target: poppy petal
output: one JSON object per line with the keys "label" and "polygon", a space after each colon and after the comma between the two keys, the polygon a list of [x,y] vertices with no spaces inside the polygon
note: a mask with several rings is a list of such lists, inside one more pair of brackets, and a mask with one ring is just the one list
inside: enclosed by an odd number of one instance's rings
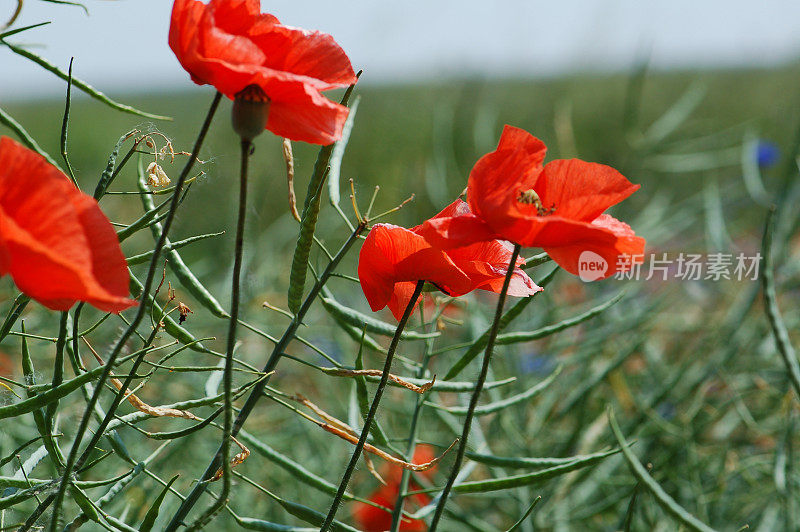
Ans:
{"label": "poppy petal", "polygon": [[174,0],[168,43],[181,64],[197,85],[210,84],[232,100],[249,85],[257,85],[270,101],[269,117],[266,127],[276,134],[294,140],[327,145],[339,139],[348,109],[323,97],[321,91],[353,84],[356,78],[347,55],[330,35],[282,25],[274,16],[260,13],[260,0],[213,0],[208,4],[195,0]]}
{"label": "poppy petal", "polygon": [[279,136],[320,145],[329,145],[341,137],[343,127],[349,112],[348,108],[326,98],[313,88],[301,82],[293,81],[280,82],[275,80],[267,84],[267,93],[271,98],[267,129]]}
{"label": "poppy petal", "polygon": [[[460,269],[466,273],[474,283],[475,288],[499,293],[502,289],[508,269],[512,251],[499,241],[493,240],[447,251],[448,255]],[[507,294],[517,297],[525,297],[543,290],[522,270],[517,267],[524,264],[524,260],[518,257]]]}
{"label": "poppy petal", "polygon": [[432,218],[424,222],[418,230],[419,234],[423,235],[426,240],[436,247],[443,249],[449,249],[466,246],[477,242],[493,240],[499,237],[484,220],[472,213],[450,217]]}
{"label": "poppy petal", "polygon": [[502,223],[505,213],[516,208],[519,191],[533,188],[539,175],[546,152],[546,147],[543,142],[524,130],[506,125],[496,150],[482,157],[475,165],[470,174],[468,184],[468,201],[472,212],[485,220],[493,228]]}
{"label": "poppy petal", "polygon": [[[397,283],[425,280],[433,283],[448,293],[454,295],[462,295],[471,289],[470,279],[463,273],[443,251],[433,248],[420,236],[404,228],[388,224],[376,224],[371,230],[363,245],[359,256],[358,273],[364,293],[373,311],[379,310],[385,307],[393,297]],[[401,318],[404,309],[391,309],[396,318]]]}
{"label": "poppy petal", "polygon": [[253,36],[253,41],[262,49],[269,50],[264,66],[275,70],[288,72],[308,78],[307,82],[312,83],[319,91],[346,86],[356,82],[355,73],[345,52],[330,35],[317,31],[309,31],[288,26],[278,25],[261,35]]}
{"label": "poppy petal", "polygon": [[7,271],[21,290],[47,307],[56,310],[66,310],[79,300],[87,302],[105,311],[118,312],[137,303],[128,299],[128,278],[127,267],[114,231],[94,200],[75,189],[66,176],[39,156],[6,136],[0,139],[0,240],[2,244],[2,271]]}
{"label": "poppy petal", "polygon": [[576,159],[554,160],[545,165],[535,187],[544,207],[555,206],[555,215],[579,221],[592,221],[610,207],[620,202],[638,190],[641,186],[633,184],[615,169],[601,164],[591,163]]}
{"label": "poppy petal", "polygon": [[626,224],[609,215],[603,214],[580,231],[582,238],[572,240],[570,244],[566,245],[550,247],[543,246],[544,251],[557,263],[566,270],[575,275],[579,275],[579,264],[582,254],[589,252],[600,256],[605,262],[607,269],[601,278],[607,278],[624,269],[620,261],[623,257],[633,258],[644,256],[645,238],[636,236],[633,230]]}

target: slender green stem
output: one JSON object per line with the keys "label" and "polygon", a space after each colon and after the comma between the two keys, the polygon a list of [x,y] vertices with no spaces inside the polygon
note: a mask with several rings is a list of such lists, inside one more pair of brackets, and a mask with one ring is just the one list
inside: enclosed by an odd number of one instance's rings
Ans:
{"label": "slender green stem", "polygon": [[787,373],[798,399],[800,399],[800,368],[795,351],[791,343],[787,328],[781,316],[777,301],[772,260],[772,241],[774,229],[774,222],[775,208],[773,207],[769,212],[765,227],[762,244],[762,265],[761,278],[766,312],[778,350],[787,369]]}
{"label": "slender green stem", "polygon": [[[64,353],[66,344],[67,332],[67,326],[69,318],[69,312],[65,311],[61,313],[59,329],[59,334],[57,338],[56,353],[51,387],[56,388],[63,382],[64,368]],[[53,401],[46,407],[45,416],[49,432],[53,430],[55,416],[58,406],[58,401]]]}
{"label": "slender green stem", "polygon": [[80,467],[91,452],[91,448],[98,441],[122,399],[124,388],[116,396],[103,423],[95,432],[88,448],[78,462],[78,455],[82,439],[86,432],[95,406],[114,365],[126,342],[135,331],[145,316],[147,307],[146,298],[152,287],[158,265],[160,253],[164,246],[180,202],[181,190],[195,162],[221,98],[219,91],[215,96],[195,143],[192,153],[177,181],[168,213],[164,221],[163,232],[156,244],[142,292],[142,299],[132,322],[117,342],[105,365],[93,394],[85,410],[74,439],[60,485],[53,502],[54,506],[49,528],[51,532],[57,532],[61,506],[74,470]]}
{"label": "slender green stem", "polygon": [[403,331],[408,320],[415,307],[424,285],[425,281],[420,279],[416,284],[415,290],[398,325],[389,347],[380,381],[364,423],[361,434],[339,486],[326,518],[321,527],[319,532],[325,532],[332,524],[353,472],[357,464],[367,439],[373,422],[376,415],[381,398],[388,381],[394,355]]}
{"label": "slender green stem", "polygon": [[[341,261],[366,228],[366,224],[362,223],[356,226],[348,239],[322,273],[319,278],[306,297],[298,312],[274,347],[272,352],[261,373],[268,373],[273,372],[289,343],[295,338],[295,334],[313,303],[326,283]],[[201,478],[183,502],[165,529],[165,532],[175,531],[182,524],[184,519],[192,509],[208,486],[208,481],[221,466],[221,448],[216,454]],[[265,388],[269,382],[269,378],[265,378],[256,384],[241,409],[233,425],[232,435],[236,436],[260,399]]]}
{"label": "slender green stem", "polygon": [[[392,519],[390,532],[398,532],[402,522],[402,518],[404,501],[411,477],[411,471],[404,469],[402,473],[400,485],[392,514]],[[418,426],[418,421],[423,407],[427,398],[427,392],[417,397],[414,411],[412,417],[407,444],[406,458],[409,460],[413,459],[416,446],[416,438]],[[423,378],[431,358],[435,341],[435,338],[430,338],[426,340],[424,356],[416,375],[417,378]],[[423,327],[425,323],[424,316],[424,305],[420,305],[420,313]],[[433,332],[436,325],[436,318],[431,320],[429,332]]]}
{"label": "slender green stem", "polygon": [[443,512],[449,495],[458,474],[466,452],[468,439],[475,410],[483,387],[486,380],[496,338],[498,334],[504,306],[510,282],[514,272],[514,266],[520,252],[520,246],[515,244],[502,289],[499,295],[496,311],[484,354],[482,367],[475,388],[471,397],[463,428],[462,434],[454,463],[446,484],[442,492],[431,523],[430,532],[435,532]]}
{"label": "slender green stem", "polygon": [[217,499],[203,514],[197,521],[201,524],[211,519],[227,501],[230,492],[231,482],[230,454],[233,425],[233,356],[236,343],[236,333],[239,316],[241,285],[240,279],[241,274],[247,201],[247,195],[248,163],[252,146],[252,141],[242,139],[241,144],[240,188],[231,291],[231,305],[223,380],[224,403],[223,432],[221,446],[221,460],[223,487]]}
{"label": "slender green stem", "polygon": [[65,163],[67,174],[75,186],[80,190],[80,188],[69,160],[67,146],[68,127],[71,104],[72,72],[74,57],[70,59],[67,83],[67,88],[65,102],[65,109],[63,117],[60,141],[60,147],[61,155]]}

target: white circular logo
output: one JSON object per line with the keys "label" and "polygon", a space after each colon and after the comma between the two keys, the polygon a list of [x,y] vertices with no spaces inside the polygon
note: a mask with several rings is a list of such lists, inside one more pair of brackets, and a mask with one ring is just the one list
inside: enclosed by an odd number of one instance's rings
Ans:
{"label": "white circular logo", "polygon": [[595,281],[604,277],[608,269],[608,262],[601,256],[593,251],[586,250],[580,254],[578,262],[578,275],[581,280],[585,282]]}

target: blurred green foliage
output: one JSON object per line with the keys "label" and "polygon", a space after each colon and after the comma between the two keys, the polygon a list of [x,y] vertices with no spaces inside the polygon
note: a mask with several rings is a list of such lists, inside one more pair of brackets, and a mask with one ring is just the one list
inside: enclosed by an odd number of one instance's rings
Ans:
{"label": "blurred green foliage", "polygon": [[[489,380],[517,377],[515,382],[486,391],[484,404],[524,393],[562,367],[554,382],[528,399],[481,417],[472,440],[476,453],[501,457],[565,457],[592,453],[618,444],[608,424],[606,405],[613,405],[623,434],[652,477],[689,513],[719,529],[798,530],[796,402],[760,305],[757,281],[607,281],[588,285],[562,272],[507,330],[530,331],[573,317],[625,290],[624,299],[596,318],[540,340],[498,347]],[[416,199],[388,221],[411,226],[434,214],[461,192],[474,161],[495,146],[504,123],[525,128],[546,141],[550,158],[571,157],[611,164],[643,188],[614,213],[648,239],[648,253],[758,252],[766,206],[758,203],[742,180],[754,157],[752,139],[775,141],[784,155],[779,165],[761,172],[764,188],[778,199],[798,197],[793,142],[800,119],[797,65],[777,70],[583,76],[539,81],[450,81],[427,86],[359,86],[360,108],[342,166],[342,208],[351,215],[346,179],[353,178],[362,210],[378,184],[377,212],[390,208],[414,192]],[[544,497],[520,530],[672,530],[679,526],[631,473],[623,456],[616,454],[584,469],[508,491],[455,495],[446,530],[505,530],[520,518],[537,495]],[[298,226],[288,213],[286,180],[279,139],[267,134],[257,140],[245,256],[244,319],[278,336],[288,319],[260,306],[264,300],[282,308]],[[203,172],[180,209],[172,241],[224,230],[227,234],[188,245],[180,254],[226,308],[235,207],[238,140],[231,134],[225,106],[217,117],[201,157]],[[209,88],[193,88],[182,93],[115,97],[140,109],[175,117],[174,122],[147,123],[78,96],[73,99],[69,140],[70,160],[83,190],[93,190],[118,137],[133,128],[165,133],[178,150],[188,150],[212,95]],[[337,483],[352,448],[273,402],[265,399],[246,427],[247,432],[329,482]],[[302,393],[342,420],[357,418],[352,380],[330,376],[286,358],[271,384],[287,393]],[[476,340],[489,325],[494,295],[471,295],[445,317],[443,334],[435,343],[431,374],[444,375],[464,352],[446,347]],[[179,473],[173,487],[185,494],[217,448],[217,435],[202,431],[170,444],[147,471],[166,480]],[[331,494],[311,488],[252,443],[253,456],[236,470],[285,499],[325,512]],[[776,243],[776,276],[784,318],[795,343],[798,324],[798,254],[795,203],[787,203],[784,238]],[[158,372],[140,392],[153,405],[216,394],[207,372]],[[418,440],[446,447],[460,430],[457,406],[464,406],[468,394],[431,394],[436,408],[423,408]],[[57,154],[63,101],[4,105],[51,154]],[[352,367],[358,347],[317,305],[300,334],[336,360]],[[162,492],[160,484],[143,474],[104,509],[135,528]],[[391,442],[403,449],[416,396],[402,389],[390,389],[378,417]],[[230,507],[239,515],[284,523],[295,522],[275,500],[239,481]],[[225,323],[201,309],[167,271],[178,298],[195,310],[185,325],[200,337],[218,336],[206,343],[219,351]],[[0,458],[36,434],[32,417],[1,421]],[[138,197],[113,194],[100,203],[114,222],[130,223],[142,214]],[[348,232],[325,198],[318,235],[334,252]],[[314,147],[295,144],[296,189],[301,203],[317,152]],[[261,337],[243,332],[238,358],[260,367],[272,346]],[[137,462],[161,445],[128,427],[117,431]],[[339,301],[362,311],[368,310],[356,283],[338,277],[329,286]],[[49,380],[53,343],[30,340],[31,353],[42,382]],[[413,376],[425,342],[405,342],[394,372]],[[472,481],[527,472],[476,458]],[[23,315],[28,331],[54,330],[54,319],[32,305]],[[115,456],[89,473],[92,479],[111,478],[130,467]],[[94,345],[108,345],[122,324],[114,317],[91,335]],[[109,190],[136,191],[136,164],[128,164]],[[185,366],[214,366],[218,359],[186,350],[173,363]],[[128,257],[152,248],[152,240],[146,230],[124,242]],[[156,419],[139,425],[150,433],[186,427],[182,420]],[[350,491],[366,497],[377,484],[362,467]],[[315,351],[295,341],[288,353],[308,361],[329,366]],[[18,338],[12,336],[1,347],[20,376]],[[62,401],[63,432],[84,405]],[[177,507],[178,498],[167,494],[155,527]],[[353,252],[338,271],[354,276],[357,256]],[[52,465],[43,461],[33,477],[53,478]],[[379,367],[383,357],[368,349],[365,367]],[[174,165],[163,164],[169,176],[177,174],[184,160],[180,154]],[[468,382],[478,370],[474,361],[457,379]],[[530,271],[537,281],[553,268],[547,263]],[[232,527],[235,521],[225,513],[211,526]],[[449,463],[446,459],[433,485],[441,485]],[[315,247],[310,263],[323,264],[324,255]],[[26,515],[6,510],[6,525]],[[93,501],[107,488],[86,488]],[[3,295],[11,298],[13,287],[3,278]],[[8,476],[19,464],[7,463],[0,472]]]}

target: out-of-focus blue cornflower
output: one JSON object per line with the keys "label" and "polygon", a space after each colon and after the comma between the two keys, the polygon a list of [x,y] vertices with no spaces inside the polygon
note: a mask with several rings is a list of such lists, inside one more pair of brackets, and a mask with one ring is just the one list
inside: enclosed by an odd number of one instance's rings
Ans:
{"label": "out-of-focus blue cornflower", "polygon": [[764,168],[768,168],[773,166],[777,163],[780,156],[780,151],[777,145],[771,141],[760,139],[755,147],[756,151],[755,155],[759,167]]}
{"label": "out-of-focus blue cornflower", "polygon": [[548,355],[543,355],[535,352],[519,357],[520,371],[524,374],[530,374],[545,375],[551,373],[555,365],[553,358]]}
{"label": "out-of-focus blue cornflower", "polygon": [[661,403],[657,406],[656,411],[662,418],[666,420],[670,420],[674,418],[677,413],[677,409],[674,403],[666,401]]}

